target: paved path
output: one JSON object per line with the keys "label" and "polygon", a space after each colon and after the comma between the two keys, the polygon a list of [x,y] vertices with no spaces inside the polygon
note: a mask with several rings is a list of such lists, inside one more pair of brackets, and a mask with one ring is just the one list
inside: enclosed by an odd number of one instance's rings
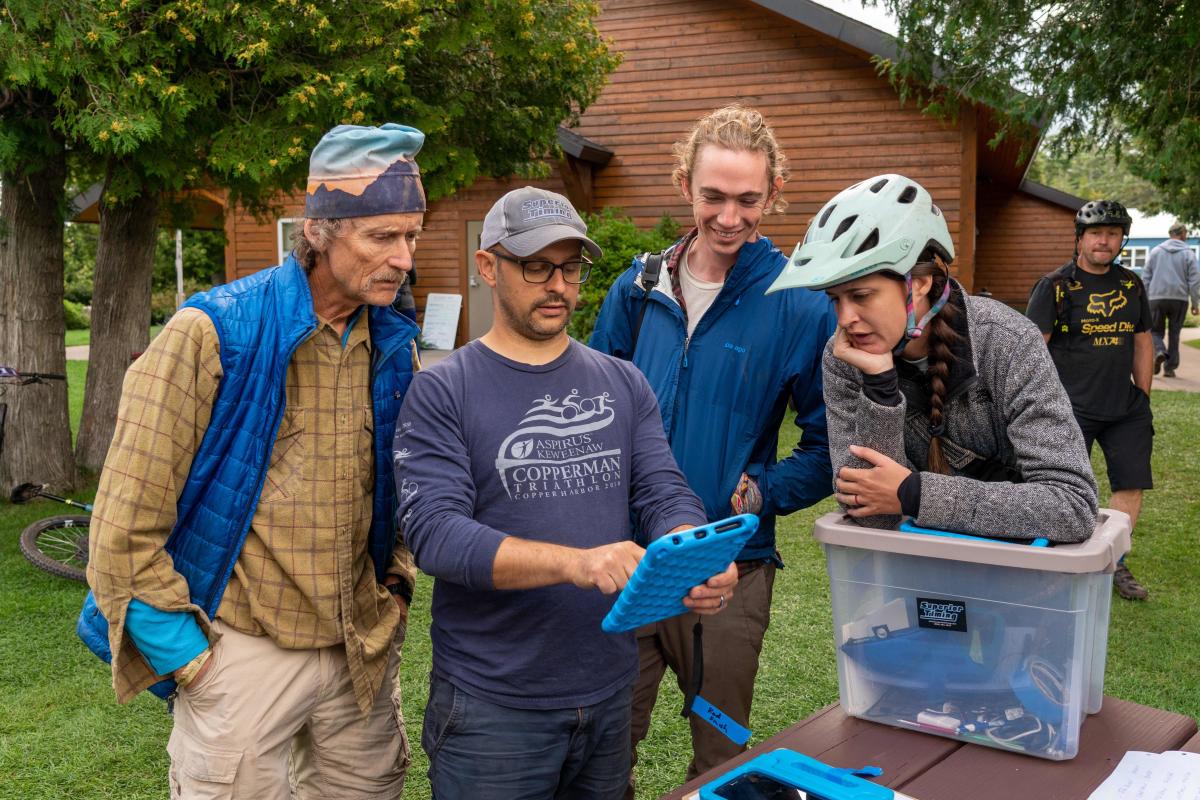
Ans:
{"label": "paved path", "polygon": [[1193,392],[1200,392],[1200,348],[1189,346],[1186,342],[1200,339],[1200,327],[1182,329],[1181,334],[1180,358],[1181,362],[1174,378],[1166,378],[1161,373],[1153,379],[1153,388],[1165,390],[1177,390]]}

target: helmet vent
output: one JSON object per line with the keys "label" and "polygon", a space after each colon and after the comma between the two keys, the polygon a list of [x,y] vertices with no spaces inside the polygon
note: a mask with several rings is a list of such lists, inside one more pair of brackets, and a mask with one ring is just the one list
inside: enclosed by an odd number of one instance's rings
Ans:
{"label": "helmet vent", "polygon": [[902,204],[907,204],[911,203],[916,199],[917,193],[916,187],[912,186],[908,186],[903,191],[898,198],[898,202]]}
{"label": "helmet vent", "polygon": [[868,236],[855,252],[855,255],[861,254],[870,250],[878,246],[879,240],[879,233],[878,228],[872,230]]}
{"label": "helmet vent", "polygon": [[824,226],[833,212],[836,208],[836,205],[829,205],[826,209],[822,215],[818,223],[818,227],[824,227]]}
{"label": "helmet vent", "polygon": [[883,189],[887,185],[888,181],[886,177],[874,183],[870,188],[871,193],[877,193]]}
{"label": "helmet vent", "polygon": [[835,232],[833,237],[833,241],[837,239],[853,225],[857,219],[857,215],[853,215],[842,220]]}
{"label": "helmet vent", "polygon": [[934,216],[941,216],[940,208],[935,205],[931,205],[931,211]]}
{"label": "helmet vent", "polygon": [[795,261],[795,266],[799,267],[804,266],[809,263],[813,259],[809,258],[803,258]]}

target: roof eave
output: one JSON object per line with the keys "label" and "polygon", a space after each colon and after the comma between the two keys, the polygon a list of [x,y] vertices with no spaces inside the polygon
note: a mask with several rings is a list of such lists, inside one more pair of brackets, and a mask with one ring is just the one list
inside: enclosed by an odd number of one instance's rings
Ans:
{"label": "roof eave", "polygon": [[750,0],[757,5],[812,29],[861,51],[886,59],[894,59],[898,52],[894,38],[885,32],[809,0]]}
{"label": "roof eave", "polygon": [[1074,195],[1039,183],[1025,177],[1019,186],[1020,191],[1048,202],[1076,212],[1085,204],[1085,200]]}
{"label": "roof eave", "polygon": [[579,160],[601,167],[607,164],[614,155],[614,151],[560,125],[557,130],[557,138],[560,148],[568,155]]}

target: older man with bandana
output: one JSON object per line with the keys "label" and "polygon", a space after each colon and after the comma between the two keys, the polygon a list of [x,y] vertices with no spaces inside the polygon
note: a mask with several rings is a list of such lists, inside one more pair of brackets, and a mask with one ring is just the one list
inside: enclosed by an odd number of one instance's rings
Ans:
{"label": "older man with bandana", "polygon": [[390,448],[396,416],[414,371],[416,326],[390,308],[409,270],[426,203],[414,157],[425,136],[407,125],[339,126],[323,136],[311,156],[304,224],[285,263],[191,298],[126,374],[115,436],[102,475],[92,522],[89,581],[94,591],[81,620],[81,636],[112,661],[114,687],[122,703],[148,687],[173,699],[175,714],[169,749],[171,797],[294,797],[399,798],[409,757],[394,676],[415,575],[411,557],[397,537]]}

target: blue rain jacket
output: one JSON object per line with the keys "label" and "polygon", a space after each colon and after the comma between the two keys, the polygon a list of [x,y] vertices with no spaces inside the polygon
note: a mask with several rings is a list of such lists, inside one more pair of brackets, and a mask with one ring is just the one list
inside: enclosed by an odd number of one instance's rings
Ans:
{"label": "blue rain jacket", "polygon": [[[775,516],[807,507],[831,494],[832,479],[822,389],[822,352],[837,323],[831,302],[821,293],[796,288],[768,295],[764,292],[782,270],[788,259],[764,236],[743,246],[720,292],[689,338],[685,314],[673,294],[666,265],[671,253],[666,254],[658,285],[652,290],[633,361],[647,377],[657,396],[666,432],[675,457],[690,485],[704,504],[710,522],[731,515],[730,499],[743,470],[757,481],[764,498],[760,528],[738,557],[739,561],[770,558],[775,554]],[[593,348],[628,360],[632,335],[645,294],[639,283],[643,262],[639,259],[613,283],[600,311],[590,343]],[[777,462],[778,435],[789,400],[793,401],[801,437],[789,456]]]}

